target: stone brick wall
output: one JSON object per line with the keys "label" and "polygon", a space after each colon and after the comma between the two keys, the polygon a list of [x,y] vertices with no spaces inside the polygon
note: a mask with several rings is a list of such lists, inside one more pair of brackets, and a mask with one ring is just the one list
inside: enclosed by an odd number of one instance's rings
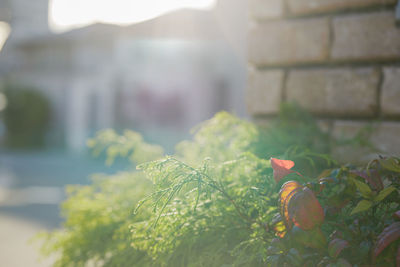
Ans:
{"label": "stone brick wall", "polygon": [[247,93],[247,104],[249,113],[257,120],[263,120],[277,113],[281,101],[296,102],[316,115],[328,130],[339,136],[349,137],[373,121],[372,128],[371,142],[383,153],[400,155],[400,27],[396,27],[395,18],[395,6],[398,0],[249,0],[250,19],[248,37],[249,79]]}

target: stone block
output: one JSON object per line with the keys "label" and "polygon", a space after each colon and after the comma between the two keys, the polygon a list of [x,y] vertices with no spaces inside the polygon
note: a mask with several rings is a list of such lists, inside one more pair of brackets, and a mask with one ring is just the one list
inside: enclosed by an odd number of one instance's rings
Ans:
{"label": "stone block", "polygon": [[256,19],[265,19],[278,18],[282,16],[284,11],[284,7],[283,0],[250,0],[249,2],[249,6],[250,16]]}
{"label": "stone block", "polygon": [[372,6],[395,4],[397,0],[288,0],[288,8],[290,13],[296,15],[301,15],[317,13],[321,13],[338,11],[358,8],[362,8]]}
{"label": "stone block", "polygon": [[377,128],[377,130],[372,133],[371,140],[372,144],[377,148],[379,153],[386,155],[400,156],[400,122],[381,122]]}
{"label": "stone block", "polygon": [[369,142],[370,147],[357,145],[357,142],[350,143],[339,145],[333,148],[333,155],[339,162],[344,163],[348,162],[355,163],[364,164],[373,159],[378,157],[378,155],[389,156],[400,156],[400,140],[398,137],[400,134],[400,122],[371,122],[349,121],[336,121],[334,124],[333,135],[337,140],[342,141],[346,139],[348,140],[359,135],[363,136],[367,142]]}
{"label": "stone block", "polygon": [[260,71],[256,70],[249,70],[249,80],[247,94],[247,104],[248,110],[251,115],[262,115],[273,114],[278,112],[281,101],[281,92],[283,79],[284,75],[283,71],[279,70]]}
{"label": "stone block", "polygon": [[372,123],[356,121],[335,121],[333,127],[332,136],[336,141],[332,151],[332,155],[339,163],[343,164],[350,163],[363,165],[367,163],[371,160],[377,157],[376,151],[369,146],[361,145],[355,138],[359,135],[363,136],[364,141],[370,142],[370,135],[373,129],[377,130],[376,129],[376,125]]}
{"label": "stone block", "polygon": [[394,116],[400,116],[400,67],[391,67],[387,68],[384,68],[384,78],[382,87],[381,92],[381,110],[383,115]]}
{"label": "stone block", "polygon": [[261,66],[288,65],[302,63],[322,62],[328,58],[329,54],[329,26],[327,18],[311,18],[311,19],[280,21],[270,21],[259,24],[251,29],[249,33],[249,45],[248,49],[249,61],[256,65]]}
{"label": "stone block", "polygon": [[331,59],[338,61],[352,61],[356,60],[360,61],[383,60],[391,60],[400,59],[400,28],[395,27],[395,16],[394,12],[377,12],[365,14],[350,15],[334,18],[333,22],[334,34],[334,38],[332,46]]}
{"label": "stone block", "polygon": [[333,69],[315,69],[293,70],[289,72],[286,88],[286,94],[288,102],[296,102],[308,110],[314,113],[324,115],[343,116],[341,117],[352,116],[370,116],[376,114],[377,104],[378,85],[380,74],[378,70],[373,68],[361,68],[357,69],[345,68],[337,68]]}

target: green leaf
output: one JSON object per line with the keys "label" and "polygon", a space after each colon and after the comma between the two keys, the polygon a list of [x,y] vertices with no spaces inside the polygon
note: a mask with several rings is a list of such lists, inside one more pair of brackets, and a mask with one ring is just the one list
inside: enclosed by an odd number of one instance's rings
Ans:
{"label": "green leaf", "polygon": [[383,168],[384,168],[388,170],[400,173],[400,165],[399,161],[394,158],[389,158],[385,159],[380,159],[379,162]]}
{"label": "green leaf", "polygon": [[372,191],[368,185],[362,182],[355,179],[353,179],[354,182],[356,186],[362,195],[363,197],[368,199],[371,198],[372,194]]}
{"label": "green leaf", "polygon": [[354,215],[353,214],[361,212],[369,209],[372,205],[373,204],[372,201],[366,200],[361,200],[357,205],[352,211],[350,215]]}
{"label": "green leaf", "polygon": [[374,199],[374,202],[379,202],[383,200],[390,194],[394,191],[396,190],[396,188],[392,186],[390,186],[386,188],[381,191],[380,192]]}

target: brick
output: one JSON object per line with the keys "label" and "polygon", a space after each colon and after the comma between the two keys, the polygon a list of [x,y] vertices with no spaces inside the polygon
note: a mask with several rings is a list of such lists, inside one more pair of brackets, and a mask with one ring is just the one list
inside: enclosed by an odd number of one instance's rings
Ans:
{"label": "brick", "polygon": [[[332,136],[338,140],[346,140],[354,138],[362,131],[367,130],[368,128],[372,128],[376,127],[372,124],[367,123],[369,122],[362,121],[348,120],[350,121],[344,120],[338,120],[334,121],[333,126]],[[370,127],[367,126],[370,125]]]}
{"label": "brick", "polygon": [[378,70],[371,68],[361,68],[357,69],[343,68],[335,69],[316,69],[294,70],[289,72],[286,90],[287,100],[290,102],[296,102],[308,110],[314,113],[324,115],[351,116],[370,116],[375,114],[377,106],[377,89],[380,75]]}
{"label": "brick", "polygon": [[391,67],[389,68],[384,68],[384,79],[381,92],[381,108],[382,114],[390,116],[400,115],[400,67]]}
{"label": "brick", "polygon": [[281,91],[284,73],[280,70],[261,71],[253,70],[249,70],[249,87],[247,91],[247,105],[249,113],[253,115],[258,115],[273,114],[278,112],[281,99]]}
{"label": "brick", "polygon": [[333,154],[336,159],[343,163],[347,162],[364,164],[380,155],[396,156],[400,156],[400,140],[398,137],[400,133],[400,122],[384,122],[380,123],[374,122],[344,121],[336,121],[334,124],[333,136],[338,140],[348,140],[355,137],[358,134],[365,133],[361,135],[369,142],[370,147],[357,145],[356,142],[349,144],[339,145],[333,148]]}
{"label": "brick", "polygon": [[371,6],[395,4],[397,0],[288,0],[288,8],[290,13],[296,15],[302,15],[316,13],[332,12],[342,10],[361,8]]}
{"label": "brick", "polygon": [[382,122],[372,134],[371,139],[372,144],[379,150],[378,152],[382,154],[389,155],[400,156],[400,137],[399,139],[400,131],[400,122]]}
{"label": "brick", "polygon": [[284,9],[283,0],[250,0],[249,2],[249,6],[250,14],[253,18],[258,19],[268,19],[281,17],[283,15]]}
{"label": "brick", "polygon": [[[332,154],[335,159],[340,163],[344,164],[348,163],[359,164],[365,164],[371,160],[377,157],[376,151],[370,147],[366,146],[362,146],[358,144],[355,138],[360,134],[369,142],[370,135],[375,128],[376,131],[376,124],[366,122],[354,121],[335,121],[333,128],[332,135],[337,142],[336,143],[332,150]],[[351,140],[355,141],[349,143]]]}
{"label": "brick", "polygon": [[332,129],[333,125],[332,127],[332,121],[327,119],[320,119],[316,121],[317,125],[322,132],[326,133],[330,133]]}
{"label": "brick", "polygon": [[261,23],[249,31],[249,61],[259,66],[280,65],[287,65],[300,63],[317,62],[322,62],[328,58],[329,50],[329,27],[327,18],[310,18],[312,19],[281,21],[272,21]]}
{"label": "brick", "polygon": [[333,60],[343,61],[358,60],[389,60],[400,59],[400,28],[396,28],[395,21],[394,12],[381,12],[375,13],[338,17],[333,20],[334,38],[331,56]]}

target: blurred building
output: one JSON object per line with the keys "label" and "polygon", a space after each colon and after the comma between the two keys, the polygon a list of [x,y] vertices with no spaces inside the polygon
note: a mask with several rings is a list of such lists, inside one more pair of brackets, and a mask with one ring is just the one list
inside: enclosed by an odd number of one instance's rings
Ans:
{"label": "blurred building", "polygon": [[[106,24],[96,24],[59,34],[52,33],[48,26],[48,1],[3,0],[0,5],[0,19],[10,24],[12,32],[0,54],[0,81],[32,86],[45,93],[52,103],[53,110],[49,144],[64,144],[75,151],[84,148],[85,140],[97,130],[109,127],[120,129],[125,128],[155,132],[162,136],[163,132],[178,133],[185,132],[196,123],[208,118],[221,109],[229,110],[240,115],[244,114],[243,93],[245,82],[245,34],[246,16],[245,1],[219,1],[214,10],[178,10],[144,22],[125,26]],[[238,21],[237,13],[243,14]]]}

